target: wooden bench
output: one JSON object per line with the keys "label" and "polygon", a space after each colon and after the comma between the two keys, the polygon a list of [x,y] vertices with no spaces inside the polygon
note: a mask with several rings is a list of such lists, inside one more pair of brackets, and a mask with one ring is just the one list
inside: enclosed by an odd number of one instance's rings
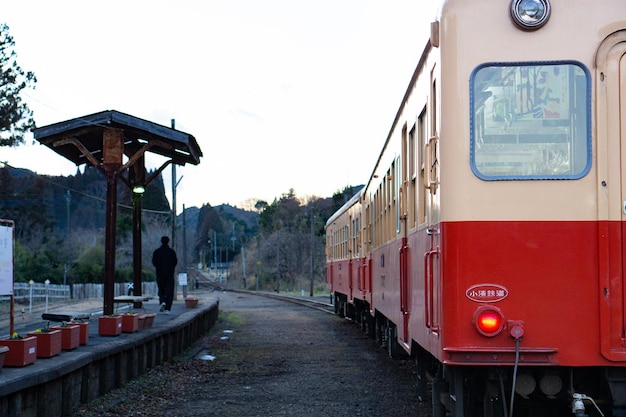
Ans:
{"label": "wooden bench", "polygon": [[127,296],[122,296],[114,297],[114,302],[118,304],[121,303],[133,304],[135,306],[139,306],[137,307],[143,308],[143,303],[144,301],[148,301],[154,297],[152,296],[133,296],[129,295]]}
{"label": "wooden bench", "polygon": [[79,312],[60,312],[56,313],[42,313],[42,319],[55,322],[65,322],[76,321],[89,320],[91,316],[89,313]]}

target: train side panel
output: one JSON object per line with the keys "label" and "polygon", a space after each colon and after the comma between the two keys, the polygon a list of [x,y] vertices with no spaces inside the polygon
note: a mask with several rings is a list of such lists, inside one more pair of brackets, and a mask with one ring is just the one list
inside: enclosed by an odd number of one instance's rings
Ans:
{"label": "train side panel", "polygon": [[326,226],[327,240],[326,248],[327,256],[326,276],[327,286],[331,292],[340,296],[339,302],[341,306],[335,306],[344,310],[354,303],[354,299],[365,299],[368,295],[367,287],[364,279],[366,272],[366,259],[363,253],[361,231],[361,211],[360,194],[356,194],[351,200],[347,202],[339,213],[329,219]]}
{"label": "train side panel", "polygon": [[[510,332],[515,322],[522,326],[524,333],[520,347],[524,357],[521,363],[577,366],[607,364],[599,352],[597,267],[598,263],[596,239],[598,228],[595,222],[450,222],[442,224],[442,254],[444,307],[442,311],[445,324],[443,362],[453,364],[490,363],[494,361],[492,351],[500,351],[497,363],[513,363],[515,342]],[[486,305],[500,309],[504,317],[504,331],[493,337],[486,337],[477,332],[473,320],[478,309]],[[580,329],[594,329],[581,336]]]}
{"label": "train side panel", "polygon": [[[358,254],[330,259],[330,288],[342,295],[349,306],[364,303],[385,333],[385,345],[396,341],[405,352],[427,361],[434,372],[434,415],[462,417],[498,415],[516,400],[522,416],[585,414],[584,401],[594,397],[606,416],[626,416],[626,258],[624,254],[626,230],[626,71],[626,9],[622,1],[514,0],[510,2],[445,0],[436,21],[371,176],[356,205],[342,209],[328,230],[341,222],[352,225],[357,211],[362,212]],[[544,26],[522,30],[515,23],[514,10],[525,5],[538,6],[533,12],[551,11]],[[367,287],[356,292],[334,268],[366,276]],[[585,411],[591,416],[601,415],[592,406]]]}
{"label": "train side panel", "polygon": [[[536,360],[543,363],[573,366],[624,365],[624,345],[616,341],[623,332],[623,323],[603,332],[602,305],[608,297],[615,296],[613,315],[622,316],[622,283],[623,256],[620,238],[609,239],[622,233],[601,232],[604,220],[622,220],[623,200],[613,188],[604,186],[610,177],[617,188],[621,187],[619,138],[602,137],[598,131],[604,115],[595,123],[593,103],[607,102],[602,95],[602,75],[594,74],[601,45],[610,37],[626,30],[623,2],[605,2],[581,21],[581,15],[561,1],[552,1],[552,15],[545,27],[531,33],[516,29],[504,11],[483,0],[466,9],[461,1],[447,1],[443,9],[439,29],[441,46],[442,114],[453,112],[459,115],[456,123],[440,123],[442,225],[441,263],[443,300],[441,308],[445,324],[441,356],[443,363],[472,363],[482,349],[502,350],[508,353],[499,356],[499,361],[513,364],[515,340],[509,333],[511,320],[523,326],[522,350],[541,352]],[[553,164],[555,176],[520,173],[508,180],[498,180],[499,171],[491,165],[478,165],[476,154],[486,151],[488,145],[497,156],[503,172],[519,152],[537,156],[535,166]],[[486,62],[489,67],[505,64],[502,68],[516,78],[485,90],[492,95],[482,106],[493,105],[481,120],[478,106],[471,108],[470,96],[464,94],[460,103],[458,91],[474,92],[474,104],[480,100],[479,71]],[[497,307],[504,316],[505,331],[494,337],[485,337],[477,332],[470,318],[483,305]],[[585,123],[589,124],[589,150],[582,149],[576,153],[572,142],[559,161],[565,132],[578,130],[583,133]],[[553,112],[520,101],[520,96],[539,103],[538,91],[560,103]],[[496,115],[496,104],[503,104],[506,97],[516,98],[507,114]],[[489,27],[478,27],[472,20],[473,7],[482,9],[479,18],[490,21]],[[574,94],[587,94],[587,107],[573,104]],[[614,340],[608,354],[602,354],[603,337]],[[472,34],[471,48],[466,47],[463,33]],[[531,51],[506,46],[532,44]],[[502,296],[482,295],[481,291],[499,291]],[[610,209],[603,210],[604,201],[613,198]],[[600,276],[606,262],[605,274],[614,274],[611,279]],[[614,83],[613,92],[624,91],[624,87]],[[525,115],[521,113],[525,108],[536,113]],[[462,13],[468,13],[464,19],[455,19]],[[579,170],[575,169],[577,158],[581,160]],[[471,346],[479,347],[473,357]],[[494,155],[487,163],[496,164]],[[524,359],[534,362],[528,353]],[[567,78],[563,71],[572,71]]]}

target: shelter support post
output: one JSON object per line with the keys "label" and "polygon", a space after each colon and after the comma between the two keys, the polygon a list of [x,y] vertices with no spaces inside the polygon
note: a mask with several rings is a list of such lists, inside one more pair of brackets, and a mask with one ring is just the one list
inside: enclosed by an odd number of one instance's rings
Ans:
{"label": "shelter support post", "polygon": [[117,190],[119,171],[122,164],[122,157],[124,146],[123,142],[124,134],[123,130],[117,129],[105,129],[103,132],[103,162],[102,167],[107,179],[106,229],[105,236],[104,290],[104,299],[103,314],[110,315],[114,313],[115,266],[116,234],[117,204]]}

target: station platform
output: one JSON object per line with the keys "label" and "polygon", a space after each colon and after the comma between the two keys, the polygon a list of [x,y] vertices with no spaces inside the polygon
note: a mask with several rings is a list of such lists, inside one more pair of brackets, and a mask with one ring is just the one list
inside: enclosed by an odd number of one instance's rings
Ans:
{"label": "station platform", "polygon": [[[87,343],[72,350],[65,350],[51,358],[38,358],[34,363],[21,367],[3,367],[0,371],[0,416],[27,416],[50,417],[69,416],[78,405],[88,402],[121,386],[152,368],[169,361],[184,351],[209,331],[217,320],[219,308],[219,298],[211,292],[203,294],[192,294],[200,300],[195,308],[186,308],[184,300],[179,299],[173,303],[171,314],[160,313],[158,300],[146,300],[141,308],[129,308],[117,313],[122,314],[127,311],[156,313],[152,326],[132,333],[122,333],[116,336],[99,336],[98,319],[102,314],[101,309],[82,307],[83,311],[77,311],[75,306],[68,306],[67,310],[89,318],[89,335]],[[31,323],[29,331],[33,331],[45,320]],[[25,331],[29,324],[23,322],[16,331]]]}

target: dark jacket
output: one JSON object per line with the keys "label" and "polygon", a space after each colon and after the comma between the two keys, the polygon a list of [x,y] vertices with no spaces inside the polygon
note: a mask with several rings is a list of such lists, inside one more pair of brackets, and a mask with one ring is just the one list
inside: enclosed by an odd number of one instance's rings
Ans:
{"label": "dark jacket", "polygon": [[177,256],[175,251],[166,245],[163,245],[157,249],[153,252],[152,263],[156,267],[156,272],[157,280],[173,278],[175,270],[177,263]]}

